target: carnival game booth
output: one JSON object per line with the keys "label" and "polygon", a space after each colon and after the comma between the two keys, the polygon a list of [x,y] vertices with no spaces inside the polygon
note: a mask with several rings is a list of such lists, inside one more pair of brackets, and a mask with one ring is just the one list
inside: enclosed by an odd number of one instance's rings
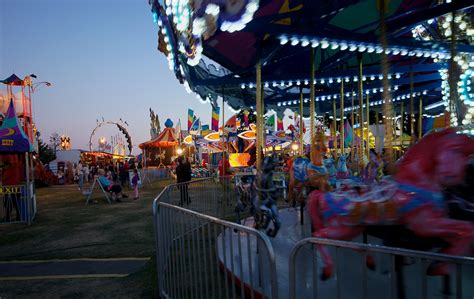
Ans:
{"label": "carnival game booth", "polygon": [[0,128],[0,165],[1,169],[0,196],[2,203],[0,206],[0,223],[8,223],[21,222],[31,224],[36,214],[36,198],[35,193],[31,159],[32,146],[28,138],[20,125],[14,109],[13,101],[11,100],[2,125]]}

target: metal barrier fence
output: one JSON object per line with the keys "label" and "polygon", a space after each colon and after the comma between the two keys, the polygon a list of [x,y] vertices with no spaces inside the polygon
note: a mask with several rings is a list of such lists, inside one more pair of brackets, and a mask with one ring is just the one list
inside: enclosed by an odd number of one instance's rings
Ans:
{"label": "metal barrier fence", "polygon": [[[140,177],[142,181],[142,183],[150,183],[155,181],[169,179],[174,178],[173,174],[169,168],[144,168],[142,169],[138,169]],[[133,177],[133,170],[129,171],[130,180],[131,182],[131,177]]]}
{"label": "metal barrier fence", "polygon": [[0,186],[0,198],[2,199],[2,203],[0,206],[0,223],[26,223],[30,224],[34,219],[36,212],[36,199],[33,192],[33,184],[30,184],[30,190],[27,189],[27,184],[23,185],[5,186]]}
{"label": "metal barrier fence", "polygon": [[[264,234],[251,228],[243,226],[170,204],[169,188],[165,188],[153,203],[159,295],[168,298],[277,298],[278,294],[274,252],[268,237]],[[205,187],[209,180],[202,180],[200,182],[188,184],[191,195],[195,185]],[[192,200],[204,200],[208,197],[218,197],[215,191],[210,190],[207,194],[202,193],[203,198],[196,198]],[[253,248],[257,248],[257,252],[253,252]]]}
{"label": "metal barrier fence", "polygon": [[[439,277],[427,276],[428,261],[447,263],[455,267],[455,276],[450,278],[449,283],[455,282],[457,299],[466,298],[472,298],[473,293],[463,292],[463,285],[472,286],[474,278],[474,257],[461,257],[442,254],[358,243],[316,238],[307,238],[296,243],[290,255],[289,266],[289,298],[319,298],[320,293],[324,293],[324,298],[397,298],[397,292],[404,292],[403,298],[434,298],[440,294],[434,294],[440,284]],[[335,261],[334,270],[335,278],[331,283],[321,282],[319,278],[322,261],[318,260],[318,254],[315,246],[330,246],[332,256]],[[406,268],[405,275],[406,289],[401,290],[397,282],[395,261],[397,256],[402,264],[404,259],[413,259],[410,272]],[[378,254],[376,261],[376,267],[381,268],[376,274],[368,273],[366,263],[367,254]],[[463,272],[468,274],[463,277]]]}
{"label": "metal barrier fence", "polygon": [[160,201],[179,206],[183,206],[191,210],[222,219],[229,219],[234,217],[235,213],[236,195],[232,177],[221,177],[220,179],[210,178],[205,178],[193,180],[189,182],[169,185],[165,187],[159,196]]}

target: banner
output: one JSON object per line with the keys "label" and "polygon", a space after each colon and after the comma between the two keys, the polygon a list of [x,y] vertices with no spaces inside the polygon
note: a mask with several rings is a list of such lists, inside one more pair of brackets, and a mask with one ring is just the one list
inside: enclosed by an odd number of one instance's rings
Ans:
{"label": "banner", "polygon": [[277,114],[277,131],[282,131],[284,130],[283,121],[282,117],[279,117]]}
{"label": "banner", "polygon": [[189,129],[189,134],[194,135],[199,135],[200,133],[200,119],[198,118],[196,119],[195,119],[191,126],[190,131]]}
{"label": "banner", "polygon": [[220,131],[219,130],[219,120],[220,108],[216,105],[214,106],[212,106],[212,114],[211,125],[211,129],[216,132]]}
{"label": "banner", "polygon": [[188,131],[190,131],[192,125],[195,119],[194,115],[194,111],[192,109],[188,109]]}
{"label": "banner", "polygon": [[244,121],[245,127],[248,127],[249,125],[249,111],[245,110],[244,113]]}
{"label": "banner", "polygon": [[237,119],[236,115],[235,115],[228,119],[228,120],[225,124],[224,130],[228,132],[234,132],[234,134],[237,130]]}
{"label": "banner", "polygon": [[204,136],[209,135],[207,134],[211,133],[211,131],[209,127],[209,125],[202,125],[201,128],[201,135]]}
{"label": "banner", "polygon": [[269,117],[268,118],[266,122],[266,126],[265,124],[266,129],[270,131],[274,131],[275,129],[275,116],[274,114]]}

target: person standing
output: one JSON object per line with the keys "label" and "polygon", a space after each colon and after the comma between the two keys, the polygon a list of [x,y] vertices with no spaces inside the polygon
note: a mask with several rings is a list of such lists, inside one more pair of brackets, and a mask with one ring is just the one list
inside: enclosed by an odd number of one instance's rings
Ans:
{"label": "person standing", "polygon": [[184,160],[184,159],[181,155],[177,160],[176,174],[177,180],[178,185],[179,183],[180,195],[180,205],[183,205],[185,201],[187,205],[189,202],[188,187],[188,183],[191,179],[191,170],[190,163]]}
{"label": "person standing", "polygon": [[83,187],[84,179],[84,175],[83,166],[81,161],[79,161],[76,167],[76,171],[78,178],[78,182],[79,190],[82,191]]}
{"label": "person standing", "polygon": [[133,171],[134,174],[132,178],[132,186],[134,190],[134,200],[138,200],[139,196],[138,190],[139,180],[138,170],[135,168]]}

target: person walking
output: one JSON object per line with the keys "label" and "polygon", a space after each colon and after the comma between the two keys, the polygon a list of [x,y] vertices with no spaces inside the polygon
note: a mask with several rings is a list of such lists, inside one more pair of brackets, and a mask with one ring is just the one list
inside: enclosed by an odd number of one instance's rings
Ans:
{"label": "person walking", "polygon": [[132,186],[134,190],[134,200],[138,200],[139,196],[138,187],[139,189],[139,177],[138,170],[135,168],[133,171],[134,174],[132,180]]}

